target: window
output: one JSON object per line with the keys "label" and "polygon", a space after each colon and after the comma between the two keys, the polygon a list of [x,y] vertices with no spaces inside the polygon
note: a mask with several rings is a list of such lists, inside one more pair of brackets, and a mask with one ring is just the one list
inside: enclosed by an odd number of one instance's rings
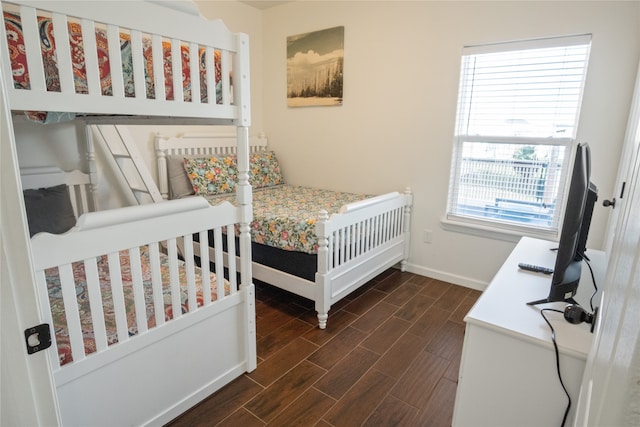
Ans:
{"label": "window", "polygon": [[572,155],[590,48],[590,35],[575,36],[467,47],[463,51],[454,145],[447,211],[447,219],[525,233],[557,234],[565,184]]}

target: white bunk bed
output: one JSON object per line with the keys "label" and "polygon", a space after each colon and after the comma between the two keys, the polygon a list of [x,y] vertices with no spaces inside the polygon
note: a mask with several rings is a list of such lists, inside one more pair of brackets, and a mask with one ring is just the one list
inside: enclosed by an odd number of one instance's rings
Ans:
{"label": "white bunk bed", "polygon": [[[70,183],[69,195],[75,217],[81,213],[75,226],[63,234],[36,233],[27,246],[42,323],[52,326],[61,318],[65,322],[51,334],[52,345],[46,350],[55,389],[58,421],[64,425],[137,425],[164,424],[243,373],[256,368],[254,289],[251,276],[251,248],[248,224],[251,220],[251,187],[248,183],[248,128],[250,122],[247,36],[229,32],[221,21],[211,21],[151,3],[138,1],[127,2],[127,13],[107,2],[66,2],[17,0],[2,2],[4,22],[0,29],[0,61],[4,128],[2,145],[10,148],[17,144],[10,115],[28,111],[53,111],[75,117],[77,123],[138,123],[236,125],[239,174],[236,204],[211,205],[201,197],[89,213],[93,205],[85,190],[76,190],[69,177],[86,188],[88,176],[51,169],[24,170],[17,191]],[[233,246],[237,236],[241,262],[237,270],[232,266],[226,274],[221,267],[222,250],[213,253],[210,262],[204,254],[196,267],[191,236],[211,234]],[[50,59],[44,60],[39,29],[54,34],[58,87],[51,88]],[[12,147],[10,160],[3,159],[3,188],[18,174],[17,158]],[[45,331],[26,338],[29,352],[46,346]],[[64,314],[52,313],[53,297],[47,290],[56,281]],[[89,319],[76,294],[82,285],[88,300]],[[84,72],[79,91],[77,49],[82,50]],[[62,337],[68,337],[69,358],[60,357]],[[22,235],[7,231],[6,216],[2,225],[5,235],[17,243]],[[121,54],[124,39],[132,46],[128,61]],[[28,222],[23,204],[15,224]],[[107,59],[111,70],[106,79],[102,67]],[[28,70],[28,78],[15,79],[21,71]],[[113,313],[102,312],[107,304],[113,304]],[[104,40],[120,49],[104,49]],[[132,293],[132,303],[125,302],[124,293]],[[21,51],[17,52],[12,44],[19,38]],[[183,61],[165,61],[168,54]],[[115,333],[107,330],[108,323],[114,323]],[[161,78],[169,68],[172,79]],[[153,55],[143,55],[145,45]],[[235,224],[240,224],[238,235],[234,234]],[[136,91],[126,92],[130,83]],[[178,243],[187,249],[179,253]]]}
{"label": "white bunk bed", "polygon": [[[403,272],[409,253],[412,195],[408,188],[404,193],[394,192],[345,204],[329,215],[326,209],[320,208],[315,218],[308,219],[316,224],[311,233],[316,235],[318,243],[316,254],[312,255],[266,247],[252,242],[253,266],[253,277],[257,279],[314,301],[320,329],[325,329],[331,306],[385,270],[397,264]],[[187,134],[180,137],[165,137],[158,135],[155,142],[158,165],[159,192],[165,198],[170,198],[173,189],[179,182],[171,169],[171,163],[183,157],[225,156],[235,152],[236,143],[234,136]],[[251,140],[249,149],[252,154],[268,151],[266,138],[259,137]],[[254,201],[265,191],[271,191],[270,187],[254,190]],[[296,268],[295,273],[289,266],[307,264],[304,268]],[[254,220],[259,219],[261,213],[254,211]],[[250,227],[259,227],[255,220]],[[285,216],[294,214],[286,212]],[[215,197],[211,202],[216,203]]]}

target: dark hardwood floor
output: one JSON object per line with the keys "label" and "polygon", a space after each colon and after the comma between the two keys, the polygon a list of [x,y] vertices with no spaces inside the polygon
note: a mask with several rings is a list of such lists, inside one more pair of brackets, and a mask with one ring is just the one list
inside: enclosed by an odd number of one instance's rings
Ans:
{"label": "dark hardwood floor", "polygon": [[317,329],[314,305],[309,301],[265,284],[256,283],[257,344],[258,366],[255,371],[240,377],[173,421],[169,426],[243,426],[450,426],[452,417],[464,330],[463,317],[479,296],[480,292],[425,277],[390,269],[332,308],[326,330]]}

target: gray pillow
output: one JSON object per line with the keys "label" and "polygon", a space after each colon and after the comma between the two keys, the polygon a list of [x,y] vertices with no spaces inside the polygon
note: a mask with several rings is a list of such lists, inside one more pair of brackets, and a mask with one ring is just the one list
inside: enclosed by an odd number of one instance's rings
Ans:
{"label": "gray pillow", "polygon": [[184,160],[185,156],[181,155],[169,155],[167,158],[167,167],[169,190],[169,197],[172,199],[176,199],[196,194],[195,192],[184,167]]}
{"label": "gray pillow", "polygon": [[71,203],[67,186],[64,184],[46,188],[24,190],[23,192],[28,222],[30,234],[32,236],[40,232],[48,232],[54,234],[60,234],[65,232],[75,226],[76,220]]}

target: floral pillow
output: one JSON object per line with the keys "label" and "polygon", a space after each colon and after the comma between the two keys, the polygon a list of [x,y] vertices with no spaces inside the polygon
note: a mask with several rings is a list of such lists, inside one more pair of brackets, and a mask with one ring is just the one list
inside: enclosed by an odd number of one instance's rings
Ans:
{"label": "floral pillow", "polygon": [[262,151],[250,154],[249,178],[251,186],[255,188],[260,188],[282,184],[284,184],[284,180],[282,176],[276,156],[273,151]]}
{"label": "floral pillow", "polygon": [[[184,167],[196,195],[214,195],[234,192],[238,181],[237,156],[234,154],[222,157],[192,158],[184,158]],[[249,181],[253,188],[262,188],[276,185],[285,184],[280,170],[277,159],[273,151],[263,151],[250,154]]]}
{"label": "floral pillow", "polygon": [[184,158],[184,164],[185,170],[190,180],[196,195],[205,195],[229,193],[234,192],[238,180],[237,173],[237,163],[235,154],[223,157],[191,158]]}

